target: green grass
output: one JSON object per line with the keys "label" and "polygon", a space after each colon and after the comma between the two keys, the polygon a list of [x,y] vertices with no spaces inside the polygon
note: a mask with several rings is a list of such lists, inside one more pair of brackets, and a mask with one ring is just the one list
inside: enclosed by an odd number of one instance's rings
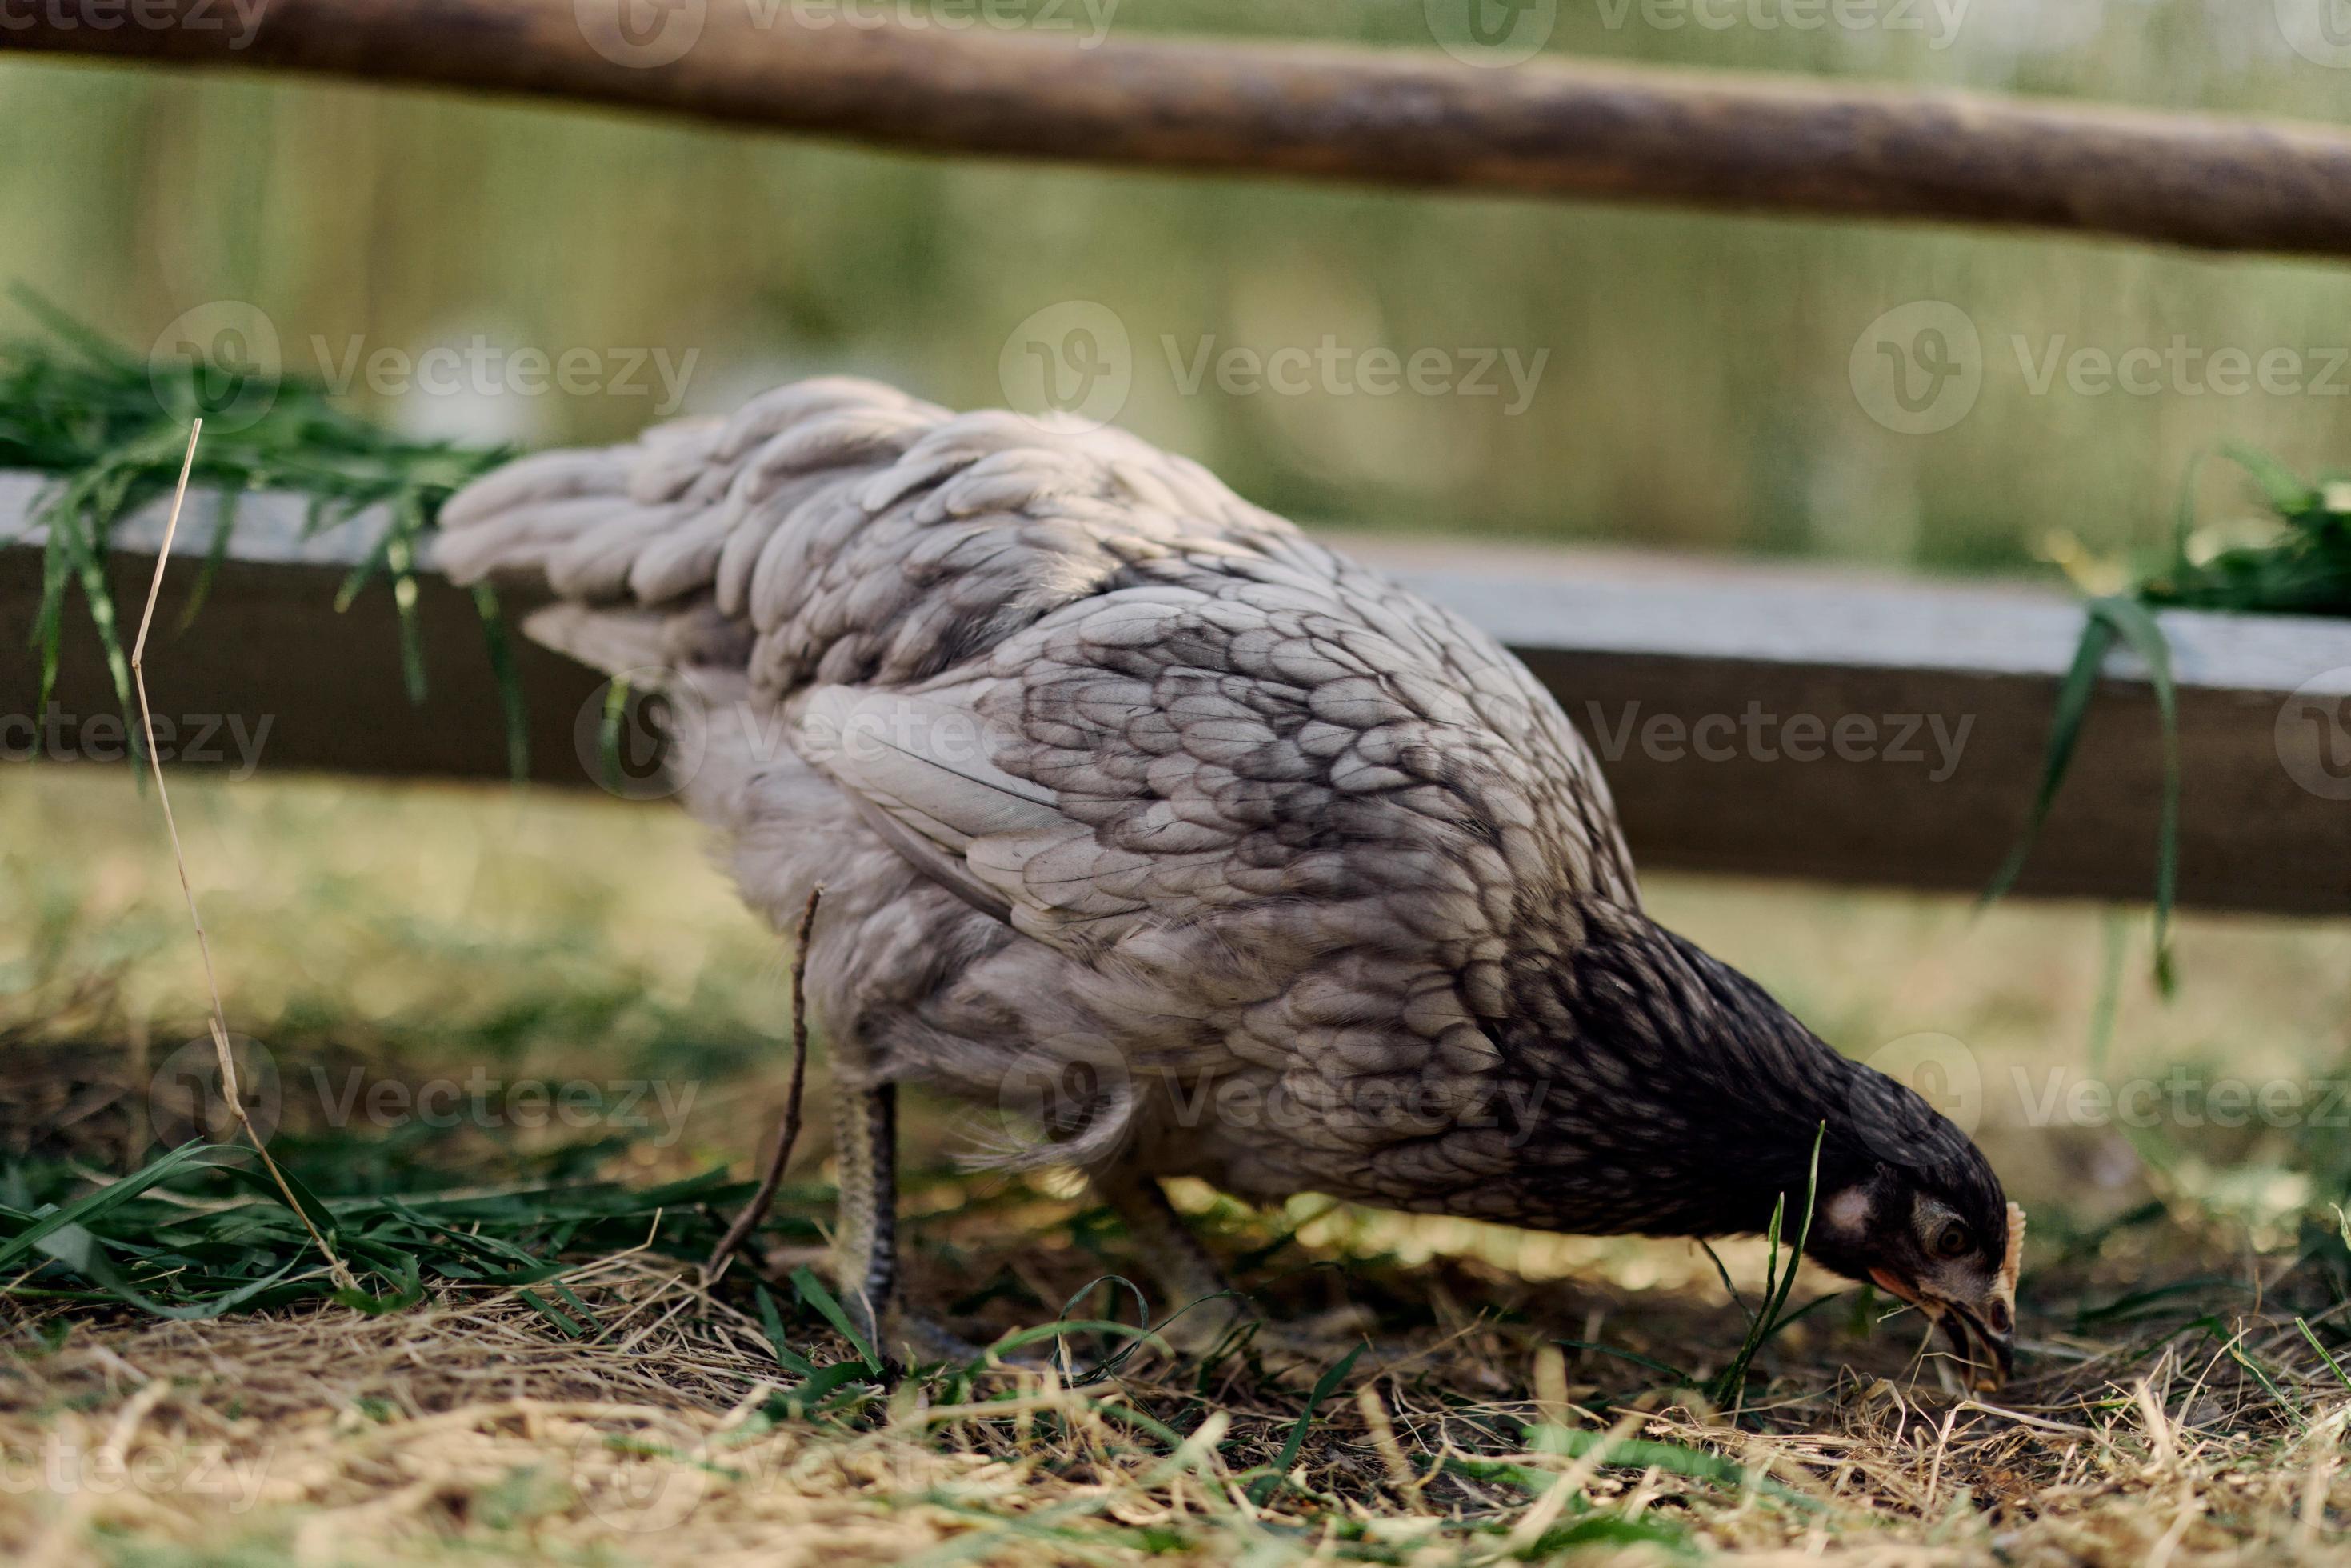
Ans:
{"label": "green grass", "polygon": [[[259,1170],[250,1147],[189,1142],[92,1189],[79,1173],[15,1165],[0,1172],[0,1271],[9,1299],[98,1306],[114,1302],[156,1317],[197,1321],[236,1311],[277,1311],[308,1301],[329,1300],[370,1313],[402,1310],[450,1285],[517,1288],[549,1284],[583,1313],[587,1310],[562,1289],[563,1254],[601,1254],[647,1243],[679,1258],[716,1241],[711,1208],[741,1200],[750,1190],[721,1171],[644,1188],[572,1179],[526,1184],[491,1195],[319,1193],[319,1177],[345,1170],[357,1150],[341,1142],[309,1145],[307,1160],[281,1160],[291,1198]],[[302,1221],[306,1217],[351,1266],[362,1290],[338,1290],[321,1264]],[[569,1334],[580,1330],[543,1302],[534,1303]]]}
{"label": "green grass", "polygon": [[2351,476],[2331,471],[2307,479],[2268,454],[2233,443],[2223,453],[2255,482],[2272,518],[2246,538],[2244,528],[2199,529],[2184,506],[2168,551],[2138,568],[2135,595],[2147,604],[2215,610],[2336,616],[2351,615]]}
{"label": "green grass", "polygon": [[[313,531],[381,507],[387,521],[369,552],[342,582],[336,602],[342,609],[379,578],[387,579],[400,612],[406,681],[412,701],[426,700],[425,674],[413,618],[416,549],[445,498],[467,482],[515,455],[511,449],[405,440],[339,407],[319,383],[235,361],[139,359],[19,288],[16,298],[46,326],[44,335],[0,343],[0,466],[56,476],[32,521],[47,528],[41,601],[32,638],[39,659],[39,705],[46,705],[56,682],[68,597],[77,586],[100,639],[128,727],[137,738],[122,623],[105,573],[110,531],[120,519],[169,491],[178,476],[193,420],[210,421],[196,454],[191,484],[220,493],[227,508],[186,615],[193,622],[233,534],[236,497],[255,490],[287,491],[308,498],[307,527]],[[496,600],[486,587],[475,591],[491,652],[507,693],[510,737],[521,733]]]}
{"label": "green grass", "polygon": [[2150,610],[2171,607],[2232,612],[2351,616],[2351,479],[2334,472],[2307,480],[2267,454],[2232,444],[2223,453],[2254,479],[2271,518],[2250,531],[2241,521],[2225,530],[2196,528],[2192,516],[2193,466],[2171,540],[2162,553],[2120,563],[2126,586],[2087,598],[2083,635],[2056,701],[2042,776],[2025,831],[1985,894],[1987,902],[2004,896],[2022,872],[2064,779],[2107,655],[2118,644],[2128,647],[2146,665],[2157,699],[2164,745],[2164,782],[2158,839],[2154,965],[2158,984],[2168,992],[2177,984],[2168,931],[2177,895],[2180,775],[2176,690],[2166,638]]}

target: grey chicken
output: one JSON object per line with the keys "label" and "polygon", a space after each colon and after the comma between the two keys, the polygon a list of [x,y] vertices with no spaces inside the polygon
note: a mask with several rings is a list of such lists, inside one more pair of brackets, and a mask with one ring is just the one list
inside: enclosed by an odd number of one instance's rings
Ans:
{"label": "grey chicken", "polygon": [[444,507],[439,559],[458,581],[519,577],[556,597],[526,622],[529,635],[604,671],[670,691],[680,798],[717,835],[742,896],[779,930],[822,885],[809,998],[834,1052],[843,1190],[835,1260],[844,1291],[871,1322],[893,1322],[894,1087],[904,1081],[1028,1113],[1039,1141],[997,1151],[1005,1161],[1077,1166],[1122,1215],[1180,1303],[1222,1288],[1213,1263],[1168,1207],[1160,1178],[1193,1175],[1249,1200],[1300,1194],[1570,1232],[1701,1237],[1761,1231],[1780,1197],[1800,1209],[1818,1140],[1815,1260],[1917,1303],[2004,1373],[2011,1360],[2018,1213],[1970,1139],[1908,1089],[1833,1051],[1750,980],[1649,920],[1595,759],[1553,698],[1492,638],[1238,497],[1200,466],[1114,430],[1059,430],[1003,411],[956,415],[870,382],[819,379],[762,394],[728,420],[664,425],[622,447],[529,456],[480,480]]}

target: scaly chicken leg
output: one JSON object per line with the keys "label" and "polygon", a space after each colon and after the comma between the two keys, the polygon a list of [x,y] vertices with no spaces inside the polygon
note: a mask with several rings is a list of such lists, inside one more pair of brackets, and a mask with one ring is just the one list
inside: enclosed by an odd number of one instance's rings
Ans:
{"label": "scaly chicken leg", "polygon": [[835,1135],[838,1141],[839,1190],[832,1270],[844,1309],[868,1343],[883,1351],[878,1332],[890,1322],[897,1282],[895,1153],[896,1087],[889,1082],[864,1088],[842,1081],[834,1091]]}

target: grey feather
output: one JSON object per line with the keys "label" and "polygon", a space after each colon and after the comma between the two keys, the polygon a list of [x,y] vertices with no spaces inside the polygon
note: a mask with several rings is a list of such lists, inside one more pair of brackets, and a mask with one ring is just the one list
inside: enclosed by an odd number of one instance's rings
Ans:
{"label": "grey feather", "polygon": [[[568,602],[529,622],[532,635],[611,670],[666,662],[711,702],[689,707],[684,801],[719,831],[747,901],[780,924],[821,881],[827,914],[810,970],[820,1015],[876,1076],[919,1078],[985,1101],[1034,1040],[1104,1041],[1134,1075],[1117,1148],[1259,1194],[1311,1186],[1359,1197],[1403,1182],[1416,1205],[1490,1178],[1501,1156],[1492,1138],[1448,1121],[1476,1086],[1510,1068],[1497,1031],[1513,999],[1499,960],[1572,943],[1579,900],[1638,910],[1638,891],[1597,765],[1553,699],[1493,640],[1235,496],[1201,468],[1117,432],[1051,432],[1008,413],[955,415],[873,383],[828,379],[765,393],[727,420],[665,428],[613,450],[528,458],[477,483],[444,509],[441,559],[458,579],[535,576]],[[1248,1074],[1281,1104],[1325,1104],[1369,1081],[1425,1084],[1429,1109],[1401,1134],[1331,1117],[1294,1142],[1173,1124],[1159,1086],[1217,1071]]]}

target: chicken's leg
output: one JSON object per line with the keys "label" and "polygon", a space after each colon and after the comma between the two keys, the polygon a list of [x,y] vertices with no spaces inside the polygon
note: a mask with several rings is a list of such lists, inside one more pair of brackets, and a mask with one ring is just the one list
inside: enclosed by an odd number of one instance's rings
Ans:
{"label": "chicken's leg", "polygon": [[879,1350],[876,1329],[890,1319],[897,1281],[895,1164],[895,1085],[888,1082],[862,1088],[844,1082],[837,1084],[834,1096],[835,1135],[838,1143],[839,1192],[832,1270],[842,1304],[855,1327]]}
{"label": "chicken's leg", "polygon": [[1192,1354],[1206,1354],[1247,1316],[1247,1301],[1231,1286],[1219,1262],[1176,1213],[1156,1178],[1127,1167],[1096,1175],[1092,1182],[1101,1197],[1114,1209],[1165,1297],[1156,1316],[1170,1343]]}
{"label": "chicken's leg", "polygon": [[906,1307],[900,1298],[896,1223],[895,1146],[896,1103],[895,1085],[885,1082],[863,1089],[841,1084],[834,1092],[839,1172],[839,1190],[832,1269],[839,1296],[852,1323],[879,1354],[908,1366],[935,1362],[965,1363],[979,1359],[985,1352]]}
{"label": "chicken's leg", "polygon": [[[1225,1343],[1236,1328],[1259,1316],[1251,1300],[1230,1283],[1220,1263],[1176,1211],[1156,1178],[1123,1168],[1094,1176],[1095,1190],[1113,1207],[1166,1298],[1160,1317],[1162,1337],[1175,1349],[1192,1355],[1208,1355]],[[1259,1322],[1253,1343],[1283,1376],[1312,1375],[1353,1345],[1365,1343],[1361,1313],[1348,1307],[1305,1323]],[[1378,1348],[1382,1359],[1402,1360],[1404,1352]]]}

